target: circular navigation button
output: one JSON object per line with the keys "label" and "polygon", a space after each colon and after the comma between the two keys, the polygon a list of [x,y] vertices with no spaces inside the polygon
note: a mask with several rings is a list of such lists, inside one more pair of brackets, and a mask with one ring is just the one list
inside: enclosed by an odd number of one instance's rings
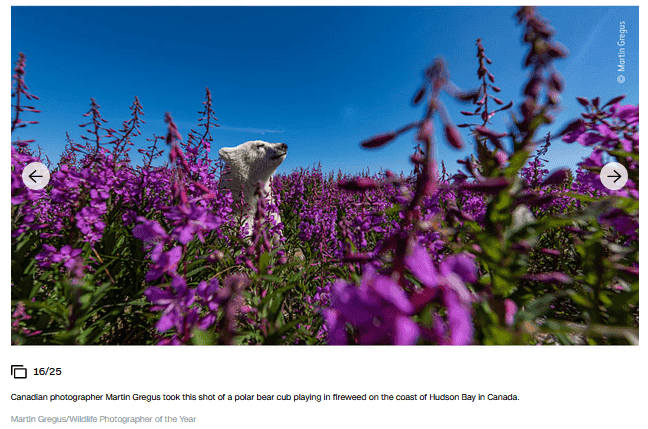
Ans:
{"label": "circular navigation button", "polygon": [[600,178],[602,184],[608,189],[613,190],[617,190],[622,188],[626,183],[628,179],[628,173],[626,169],[622,164],[616,162],[612,162],[607,164],[601,169]]}
{"label": "circular navigation button", "polygon": [[32,162],[25,167],[22,174],[22,178],[25,185],[29,188],[33,190],[38,190],[43,188],[49,183],[50,177],[50,173],[47,167],[43,164],[39,162]]}

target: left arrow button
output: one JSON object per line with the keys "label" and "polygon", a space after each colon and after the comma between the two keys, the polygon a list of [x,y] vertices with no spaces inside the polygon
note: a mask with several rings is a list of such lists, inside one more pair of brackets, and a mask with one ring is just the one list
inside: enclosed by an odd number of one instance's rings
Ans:
{"label": "left arrow button", "polygon": [[49,183],[50,177],[50,173],[47,167],[43,164],[39,162],[34,162],[27,165],[23,170],[22,176],[24,184],[31,189],[36,190],[44,188]]}
{"label": "left arrow button", "polygon": [[40,178],[44,176],[40,175],[36,175],[37,171],[38,170],[34,170],[29,176],[30,180],[31,178],[34,183],[37,183],[37,180],[34,178]]}

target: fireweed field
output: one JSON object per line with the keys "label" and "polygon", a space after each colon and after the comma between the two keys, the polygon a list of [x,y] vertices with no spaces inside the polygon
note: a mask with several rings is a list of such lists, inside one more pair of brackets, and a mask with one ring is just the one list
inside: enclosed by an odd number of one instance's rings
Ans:
{"label": "fireweed field", "polygon": [[[478,39],[476,61],[468,57],[466,65],[476,70],[475,90],[459,90],[452,82],[443,59],[434,60],[411,104],[422,112],[421,120],[362,141],[370,157],[385,144],[402,144],[414,167],[406,178],[389,172],[355,177],[323,172],[317,166],[274,176],[272,184],[276,205],[260,198],[252,230],[247,232],[239,215],[241,203],[218,187],[223,162],[212,160],[211,133],[217,125],[208,88],[197,128],[185,138],[180,136],[170,114],[166,114],[167,135],[145,138],[142,165],[133,165],[128,155],[145,113],[136,96],[128,120],[115,130],[101,118],[100,107],[92,98],[81,143],[70,138],[57,166],[42,156],[34,141],[12,141],[11,197],[12,201],[11,322],[12,344],[437,344],[442,345],[495,344],[638,344],[639,269],[638,265],[639,163],[638,106],[623,105],[623,95],[609,100],[578,98],[584,110],[556,136],[543,131],[557,108],[564,83],[553,64],[568,55],[546,22],[531,8],[523,7],[516,16],[529,48],[524,64],[530,73],[519,106],[497,98],[496,78],[490,71],[486,48]],[[26,56],[19,55],[12,81],[12,132],[34,123],[38,100],[25,85]],[[453,173],[434,161],[434,144],[466,145],[457,127],[468,128],[477,151]],[[550,173],[543,157],[555,145],[586,145],[592,152],[574,171],[566,169]],[[603,164],[617,161],[628,169],[629,181],[620,191],[608,191],[597,177]],[[50,166],[51,180],[47,188],[35,191],[23,186],[22,168],[35,160]],[[438,97],[443,92],[465,103],[464,111],[449,112]],[[509,130],[493,130],[490,123],[494,115],[509,115],[513,124]],[[441,124],[444,142],[434,142],[436,124]],[[412,131],[416,147],[410,151],[404,134]],[[268,211],[279,211],[281,223],[269,221]]]}

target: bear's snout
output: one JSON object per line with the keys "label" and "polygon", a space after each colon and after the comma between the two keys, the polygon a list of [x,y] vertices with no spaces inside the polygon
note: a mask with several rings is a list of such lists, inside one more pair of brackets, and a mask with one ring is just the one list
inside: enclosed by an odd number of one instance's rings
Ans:
{"label": "bear's snout", "polygon": [[287,153],[288,145],[284,143],[277,143],[275,147],[275,153],[278,154],[271,159],[278,159],[286,155]]}

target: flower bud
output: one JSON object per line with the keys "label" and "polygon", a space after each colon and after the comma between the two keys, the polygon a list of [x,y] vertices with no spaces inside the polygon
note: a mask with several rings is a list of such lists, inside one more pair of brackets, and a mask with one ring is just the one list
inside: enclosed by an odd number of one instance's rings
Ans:
{"label": "flower bud", "polygon": [[361,143],[361,146],[365,148],[377,148],[382,146],[394,139],[398,134],[391,132],[387,133],[380,134],[370,139],[366,140]]}
{"label": "flower bud", "polygon": [[498,111],[502,111],[510,109],[513,105],[513,101],[510,102],[506,105],[497,110]]}
{"label": "flower bud", "polygon": [[475,131],[479,134],[488,138],[498,149],[503,150],[502,143],[501,145],[500,138],[504,137],[508,135],[507,133],[498,133],[483,126],[475,127]]}
{"label": "flower bud", "polygon": [[419,90],[415,96],[412,102],[413,105],[417,106],[424,96],[426,92],[426,87],[424,84]]}
{"label": "flower bud", "polygon": [[178,152],[179,148],[175,145],[173,145],[170,150],[169,155],[169,156],[171,163],[175,162],[175,161],[178,156]]}
{"label": "flower bud", "polygon": [[416,138],[417,141],[424,142],[432,139],[433,134],[434,130],[432,120],[426,120],[419,126]]}
{"label": "flower bud", "polygon": [[424,159],[422,155],[418,153],[416,153],[410,157],[411,161],[411,162],[416,165],[417,164],[422,164]]}
{"label": "flower bud", "polygon": [[559,43],[555,42],[551,43],[553,44],[550,44],[547,52],[550,57],[555,58],[566,58],[569,54],[569,52],[566,47]]}
{"label": "flower bud", "polygon": [[563,82],[561,78],[558,74],[554,72],[554,73],[551,74],[550,78],[550,82],[552,86],[556,91],[561,92],[562,92],[563,88]]}
{"label": "flower bud", "polygon": [[542,79],[536,76],[532,77],[534,78],[531,78],[525,87],[523,93],[528,96],[535,98],[536,98],[540,90],[540,87],[542,83]]}
{"label": "flower bud", "polygon": [[543,186],[558,185],[564,183],[568,176],[567,169],[562,169],[558,170],[552,174],[543,182],[541,186]]}
{"label": "flower bud", "polygon": [[500,177],[496,178],[491,178],[480,181],[463,184],[463,188],[472,191],[480,192],[488,194],[496,194],[510,185],[511,182],[509,178],[505,177]]}
{"label": "flower bud", "polygon": [[379,184],[371,178],[363,177],[359,177],[348,181],[338,183],[338,187],[343,190],[359,192],[378,188]]}
{"label": "flower bud", "polygon": [[349,263],[365,263],[374,260],[374,256],[370,253],[351,253],[344,256],[343,257],[343,261]]}
{"label": "flower bud", "polygon": [[542,253],[551,256],[555,257],[559,257],[561,256],[561,252],[559,250],[546,248],[541,248],[540,251]]}
{"label": "flower bud", "polygon": [[463,149],[463,143],[462,138],[457,128],[449,124],[445,124],[444,129],[446,139],[454,148],[459,149]]}
{"label": "flower bud", "polygon": [[613,105],[619,102],[625,98],[627,96],[623,95],[621,95],[612,99],[606,103],[603,107],[604,108],[608,106],[609,105]]}
{"label": "flower bud", "polygon": [[590,100],[584,97],[576,97],[577,101],[582,105],[585,107],[588,107],[590,104]]}
{"label": "flower bud", "polygon": [[454,93],[454,97],[460,101],[465,102],[475,102],[479,96],[481,90],[477,89],[472,91],[464,92],[459,92],[455,94]]}
{"label": "flower bud", "polygon": [[535,112],[536,108],[536,104],[534,100],[531,98],[526,98],[525,100],[520,107],[520,110],[525,119],[529,119]]}
{"label": "flower bud", "polygon": [[505,165],[508,161],[508,156],[506,152],[502,150],[498,150],[495,154],[495,157],[500,167],[504,167]]}
{"label": "flower bud", "polygon": [[554,106],[558,105],[560,100],[558,91],[550,91],[547,95],[547,104]]}
{"label": "flower bud", "polygon": [[[566,126],[558,135],[561,136],[575,131],[584,126],[584,122],[580,119],[577,119]],[[583,132],[585,131],[583,128]]]}
{"label": "flower bud", "polygon": [[218,250],[215,250],[206,257],[206,260],[210,263],[214,264],[224,259],[224,253]]}
{"label": "flower bud", "polygon": [[561,272],[552,272],[550,273],[540,273],[528,275],[523,276],[522,278],[541,282],[554,283],[559,283],[568,284],[572,282],[572,278],[569,276]]}

